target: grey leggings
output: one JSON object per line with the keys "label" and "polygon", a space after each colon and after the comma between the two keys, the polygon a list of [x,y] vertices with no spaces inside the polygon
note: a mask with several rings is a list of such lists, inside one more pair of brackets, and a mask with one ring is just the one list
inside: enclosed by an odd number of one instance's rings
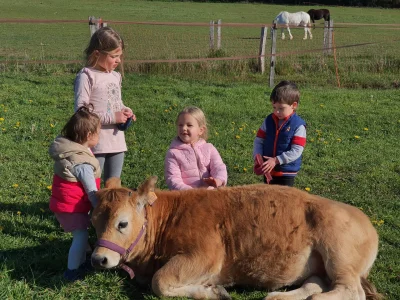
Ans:
{"label": "grey leggings", "polygon": [[116,177],[120,178],[124,161],[124,152],[120,152],[118,153],[100,154],[96,154],[95,156],[99,162],[101,169],[103,173],[103,177],[104,183],[111,177]]}

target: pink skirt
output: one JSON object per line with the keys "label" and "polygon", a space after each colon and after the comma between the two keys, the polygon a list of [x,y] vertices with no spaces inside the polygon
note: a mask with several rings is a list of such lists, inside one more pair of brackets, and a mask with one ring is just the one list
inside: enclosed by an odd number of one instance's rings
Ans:
{"label": "pink skirt", "polygon": [[55,215],[61,226],[64,230],[66,232],[71,232],[77,230],[88,229],[90,225],[90,217],[88,213],[55,213]]}

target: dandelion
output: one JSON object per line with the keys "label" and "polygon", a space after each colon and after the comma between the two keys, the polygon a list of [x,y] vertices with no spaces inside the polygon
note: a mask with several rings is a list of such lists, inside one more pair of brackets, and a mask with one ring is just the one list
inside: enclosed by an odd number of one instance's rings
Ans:
{"label": "dandelion", "polygon": [[359,139],[360,137],[356,135],[357,136],[354,136],[355,139]]}
{"label": "dandelion", "polygon": [[32,100],[28,100],[29,103],[32,103],[34,101]]}
{"label": "dandelion", "polygon": [[5,132],[6,130],[6,128],[2,128],[2,131]]}
{"label": "dandelion", "polygon": [[46,188],[51,191],[52,189],[52,185],[48,185]]}
{"label": "dandelion", "polygon": [[18,188],[19,185],[16,183],[11,186],[14,188]]}
{"label": "dandelion", "polygon": [[169,110],[167,109],[163,110],[166,112],[169,112]]}
{"label": "dandelion", "polygon": [[320,104],[320,107],[324,107],[325,105],[324,104]]}
{"label": "dandelion", "polygon": [[235,122],[233,121],[230,123],[235,124]]}
{"label": "dandelion", "polygon": [[305,189],[308,193],[309,191],[310,193],[311,189],[310,187],[306,187]]}
{"label": "dandelion", "polygon": [[19,211],[17,211],[17,215],[20,216],[21,214],[21,212]]}
{"label": "dandelion", "polygon": [[3,122],[5,120],[2,116],[0,119],[0,122]]}
{"label": "dandelion", "polygon": [[256,130],[253,130],[253,134],[256,134]]}
{"label": "dandelion", "polygon": [[369,129],[365,127],[366,128],[363,128],[364,131],[368,131]]}
{"label": "dandelion", "polygon": [[340,142],[343,140],[341,138],[337,138],[337,141]]}
{"label": "dandelion", "polygon": [[241,127],[238,129],[241,131],[243,131],[243,128]]}
{"label": "dandelion", "polygon": [[15,126],[18,127],[20,127],[20,122],[17,122]]}
{"label": "dandelion", "polygon": [[308,141],[313,142],[314,142],[314,138],[312,138]]}
{"label": "dandelion", "polygon": [[240,139],[240,135],[236,135],[235,137],[236,139]]}
{"label": "dandelion", "polygon": [[51,128],[54,128],[55,126],[52,122],[50,125]]}
{"label": "dandelion", "polygon": [[243,171],[246,172],[247,172],[247,168],[243,168]]}
{"label": "dandelion", "polygon": [[326,141],[322,142],[325,144],[328,144],[328,142]]}
{"label": "dandelion", "polygon": [[215,131],[215,135],[219,135],[219,133]]}

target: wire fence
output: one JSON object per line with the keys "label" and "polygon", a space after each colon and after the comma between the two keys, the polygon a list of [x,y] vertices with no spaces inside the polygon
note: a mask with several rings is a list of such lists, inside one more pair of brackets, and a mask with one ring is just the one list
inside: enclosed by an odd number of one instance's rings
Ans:
{"label": "wire fence", "polygon": [[[216,49],[216,41],[212,50],[210,46],[210,23],[148,22],[120,21],[106,20],[107,24],[116,30],[123,36],[126,46],[124,53],[125,63],[132,66],[147,64],[170,64],[183,63],[190,64],[210,62],[247,61],[251,71],[257,72],[257,60],[259,56],[261,27],[272,24],[224,23],[220,25],[221,34],[220,49]],[[83,52],[90,38],[89,21],[81,20],[23,20],[1,19],[0,65],[23,64],[84,64]],[[395,72],[400,70],[400,60],[398,54],[400,24],[374,24],[334,23],[336,57],[340,71],[361,71],[365,72],[384,71]],[[324,24],[318,23],[312,30],[313,40],[303,40],[304,28],[292,27],[293,40],[280,40],[280,27],[277,31],[278,37],[276,46],[277,72],[281,74],[293,72],[297,74],[308,71],[321,71],[325,68],[332,68],[333,62],[324,53]],[[271,33],[268,29],[265,55],[267,64],[271,46]],[[217,31],[217,25],[213,26]]]}

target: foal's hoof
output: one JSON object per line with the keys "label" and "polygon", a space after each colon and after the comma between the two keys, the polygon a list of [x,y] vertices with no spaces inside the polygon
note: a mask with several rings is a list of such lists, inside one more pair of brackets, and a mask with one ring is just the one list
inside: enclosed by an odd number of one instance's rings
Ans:
{"label": "foal's hoof", "polygon": [[229,300],[233,299],[231,297],[224,287],[220,285],[213,287],[213,292],[217,295],[218,299],[223,300]]}

